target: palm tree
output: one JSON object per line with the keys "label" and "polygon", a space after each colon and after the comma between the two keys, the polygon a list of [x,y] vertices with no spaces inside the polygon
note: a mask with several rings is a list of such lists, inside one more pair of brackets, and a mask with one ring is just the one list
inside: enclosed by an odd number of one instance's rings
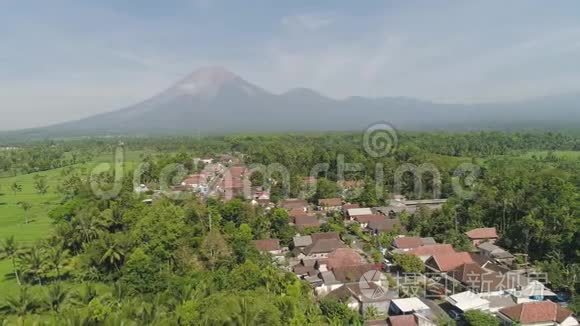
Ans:
{"label": "palm tree", "polygon": [[89,304],[93,299],[97,297],[97,293],[94,287],[90,284],[86,283],[82,291],[74,292],[76,293],[71,294],[71,300],[75,305],[80,306],[85,306]]}
{"label": "palm tree", "polygon": [[68,260],[68,250],[64,249],[61,243],[46,249],[46,257],[51,267],[55,270],[57,275],[57,279],[60,279],[60,275],[61,270],[66,264]]}
{"label": "palm tree", "polygon": [[44,263],[41,251],[36,245],[27,252],[21,255],[21,264],[23,265],[25,273],[30,275],[38,281],[39,285],[43,286],[42,285],[42,278],[41,278],[43,271]]}
{"label": "palm tree", "polygon": [[6,238],[2,244],[0,248],[0,252],[7,257],[10,257],[15,277],[19,286],[21,283],[16,263],[16,254],[18,249],[14,239],[14,236],[9,236],[11,237]]}
{"label": "palm tree", "polygon": [[22,316],[32,312],[38,308],[38,303],[30,294],[27,287],[21,287],[18,296],[14,296],[10,297],[5,300],[5,304],[0,308],[0,310],[8,314],[14,314],[20,316]]}
{"label": "palm tree", "polygon": [[96,239],[101,231],[104,230],[104,226],[99,220],[92,212],[88,211],[84,211],[74,218],[75,226],[75,230],[80,233],[82,242],[85,243],[89,242],[92,240]]}
{"label": "palm tree", "polygon": [[56,284],[48,288],[47,295],[45,301],[46,306],[51,310],[58,313],[61,307],[68,299],[69,295],[69,291],[63,287],[59,284]]}
{"label": "palm tree", "polygon": [[28,216],[28,212],[32,207],[33,206],[29,203],[24,201],[21,201],[16,204],[24,211],[24,214],[25,224],[27,224],[29,223]]}
{"label": "palm tree", "polygon": [[125,257],[125,252],[115,240],[111,237],[106,237],[102,239],[100,244],[104,247],[105,251],[100,260],[99,263],[102,264],[105,262],[119,271],[119,267],[122,263]]}

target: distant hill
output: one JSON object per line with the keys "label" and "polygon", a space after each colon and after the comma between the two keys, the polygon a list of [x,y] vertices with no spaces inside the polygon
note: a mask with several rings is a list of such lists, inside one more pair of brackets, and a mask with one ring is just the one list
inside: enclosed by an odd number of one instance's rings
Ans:
{"label": "distant hill", "polygon": [[343,100],[329,98],[309,89],[295,89],[282,94],[273,94],[220,67],[207,67],[196,71],[164,91],[140,103],[116,111],[105,113],[82,119],[40,128],[17,131],[9,134],[37,137],[119,134],[174,134],[193,133],[213,134],[234,132],[360,130],[374,122],[385,121],[400,129],[435,129],[458,130],[555,127],[561,126],[574,127],[580,122],[580,94],[546,97],[517,102],[480,104],[444,104],[407,98],[386,97],[382,98],[351,97]]}

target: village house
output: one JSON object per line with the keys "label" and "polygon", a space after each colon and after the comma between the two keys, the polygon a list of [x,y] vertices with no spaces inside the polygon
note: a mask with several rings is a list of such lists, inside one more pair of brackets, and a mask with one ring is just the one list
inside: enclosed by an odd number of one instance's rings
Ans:
{"label": "village house", "polygon": [[569,326],[578,325],[577,319],[573,317],[571,311],[551,301],[543,301],[541,302],[534,302],[524,303],[501,309],[498,311],[497,315],[504,325],[511,325],[515,324],[523,326],[536,326],[540,325],[545,326],[551,325],[558,326]]}
{"label": "village house", "polygon": [[488,242],[495,243],[499,238],[495,227],[492,228],[479,228],[473,229],[465,233],[474,246],[478,246],[480,244],[484,242]]}
{"label": "village house", "polygon": [[406,251],[427,245],[431,245],[436,244],[435,240],[431,237],[425,237],[425,238],[410,236],[399,236],[393,240],[392,247],[395,249]]}
{"label": "village house", "polygon": [[261,252],[267,252],[273,255],[281,255],[282,253],[282,248],[281,248],[279,239],[264,239],[260,240],[254,240],[253,242],[257,250]]}
{"label": "village house", "polygon": [[[461,265],[474,262],[469,253],[465,252],[455,252],[453,253],[435,254],[425,261],[425,265],[427,269],[431,271],[436,272],[446,273],[455,269]],[[423,248],[421,246],[415,250]]]}
{"label": "village house", "polygon": [[[321,240],[336,240],[335,244],[340,243],[341,245],[335,248],[330,248],[329,252],[330,252],[337,248],[346,246],[342,242],[338,233],[334,232],[326,232],[322,233],[315,233],[311,235],[302,236],[298,235],[293,238],[293,252],[296,257],[300,259],[306,258],[307,256],[306,252],[310,252],[314,244]],[[312,258],[318,258],[316,257],[309,257]]]}
{"label": "village house", "polygon": [[488,300],[481,298],[476,294],[470,291],[467,291],[455,294],[447,297],[447,302],[460,311],[465,312],[472,310],[489,311],[490,302]]}
{"label": "village house", "polygon": [[[395,316],[403,315],[412,316],[417,325],[426,326],[436,326],[438,317],[425,302],[420,299],[415,297],[409,298],[395,299],[391,301],[389,312],[390,319]],[[391,322],[400,322],[396,317]],[[411,321],[410,317],[406,317],[406,321]]]}
{"label": "village house", "polygon": [[347,209],[347,214],[345,217],[352,221],[354,221],[357,216],[370,215],[374,215],[373,210],[372,212],[371,208],[349,208],[351,209]]}
{"label": "village house", "polygon": [[398,315],[396,316],[389,316],[387,320],[385,325],[390,326],[418,326],[419,322],[418,318],[414,315]]}
{"label": "village house", "polygon": [[285,199],[280,202],[280,207],[285,209],[289,211],[296,210],[301,210],[305,212],[308,210],[309,205],[307,201],[306,200],[298,199]]}
{"label": "village house", "polygon": [[318,199],[318,209],[326,212],[337,211],[341,210],[342,206],[342,199],[340,198],[326,198],[322,199]]}
{"label": "village house", "polygon": [[318,227],[320,226],[320,222],[316,216],[312,215],[303,214],[303,215],[294,216],[293,219],[293,223],[296,227],[299,230],[303,230],[306,228],[311,228]]}
{"label": "village house", "polygon": [[512,266],[515,261],[515,256],[510,253],[504,249],[498,246],[491,242],[486,241],[478,245],[479,254],[496,263],[505,266]]}
{"label": "village house", "polygon": [[365,317],[367,311],[371,307],[375,309],[378,314],[387,315],[390,305],[392,299],[398,298],[398,292],[394,290],[387,290],[383,288],[378,279],[364,283],[365,287],[361,288],[360,282],[351,283],[342,285],[338,288],[330,292],[327,296],[338,300],[346,304],[351,309],[360,313]]}
{"label": "village house", "polygon": [[224,172],[223,179],[221,180],[220,187],[222,189],[225,200],[230,200],[236,197],[243,197],[247,199],[251,196],[251,186],[250,181],[245,177],[248,171],[247,167],[243,166],[233,166],[229,168]]}
{"label": "village house", "polygon": [[429,245],[425,245],[421,246],[411,249],[406,250],[402,249],[396,249],[391,252],[393,253],[404,254],[408,254],[418,256],[424,263],[430,258],[435,255],[440,255],[451,254],[456,253],[455,249],[449,244],[431,244]]}
{"label": "village house", "polygon": [[403,227],[399,219],[392,219],[386,218],[382,220],[373,221],[369,221],[366,227],[366,231],[374,235],[377,235],[383,232],[402,231]]}
{"label": "village house", "polygon": [[345,218],[349,216],[347,214],[349,209],[358,208],[360,208],[360,205],[355,203],[356,204],[347,203],[342,205],[342,213]]}

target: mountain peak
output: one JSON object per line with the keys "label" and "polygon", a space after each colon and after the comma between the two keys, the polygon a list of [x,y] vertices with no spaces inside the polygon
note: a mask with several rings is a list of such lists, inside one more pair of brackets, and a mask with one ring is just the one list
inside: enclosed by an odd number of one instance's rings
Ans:
{"label": "mountain peak", "polygon": [[236,83],[243,83],[243,81],[240,77],[221,66],[206,66],[208,67],[203,67],[193,72],[173,86],[171,89],[172,91],[190,95],[213,96],[222,88],[227,84]]}

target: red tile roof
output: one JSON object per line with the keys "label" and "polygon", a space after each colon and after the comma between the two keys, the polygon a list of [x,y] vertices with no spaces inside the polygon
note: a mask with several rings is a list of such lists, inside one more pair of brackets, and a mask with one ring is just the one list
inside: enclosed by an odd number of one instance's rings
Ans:
{"label": "red tile roof", "polygon": [[353,249],[349,248],[338,248],[329,254],[327,258],[327,268],[330,270],[337,268],[349,266],[360,265],[366,263],[362,256]]}
{"label": "red tile roof", "polygon": [[418,325],[416,321],[416,319],[414,315],[401,315],[397,316],[390,316],[388,319],[388,325],[391,326],[416,326]]}
{"label": "red tile roof", "polygon": [[423,240],[419,237],[401,237],[394,239],[393,244],[394,247],[401,249],[411,249],[419,247],[423,245]]}
{"label": "red tile roof", "polygon": [[431,257],[426,263],[432,262],[431,266],[437,269],[442,272],[448,272],[459,267],[464,264],[472,263],[474,262],[471,257],[469,253],[465,252],[455,252],[457,253],[436,254]]}
{"label": "red tile roof", "polygon": [[557,304],[550,301],[544,301],[540,302],[528,302],[505,308],[499,310],[500,313],[506,316],[516,323],[529,324],[547,322],[556,322],[561,323],[573,313],[571,311],[562,307]]}
{"label": "red tile roof", "polygon": [[254,244],[259,251],[274,251],[279,250],[281,249],[280,244],[278,239],[263,239],[261,240],[253,240]]}
{"label": "red tile roof", "polygon": [[419,256],[428,256],[441,255],[457,253],[456,252],[453,247],[449,244],[434,244],[430,245],[426,245],[415,248],[408,251],[405,253]]}
{"label": "red tile roof", "polygon": [[468,237],[468,238],[472,240],[479,239],[497,239],[498,237],[497,232],[495,227],[491,228],[481,228],[473,229],[465,233]]}

